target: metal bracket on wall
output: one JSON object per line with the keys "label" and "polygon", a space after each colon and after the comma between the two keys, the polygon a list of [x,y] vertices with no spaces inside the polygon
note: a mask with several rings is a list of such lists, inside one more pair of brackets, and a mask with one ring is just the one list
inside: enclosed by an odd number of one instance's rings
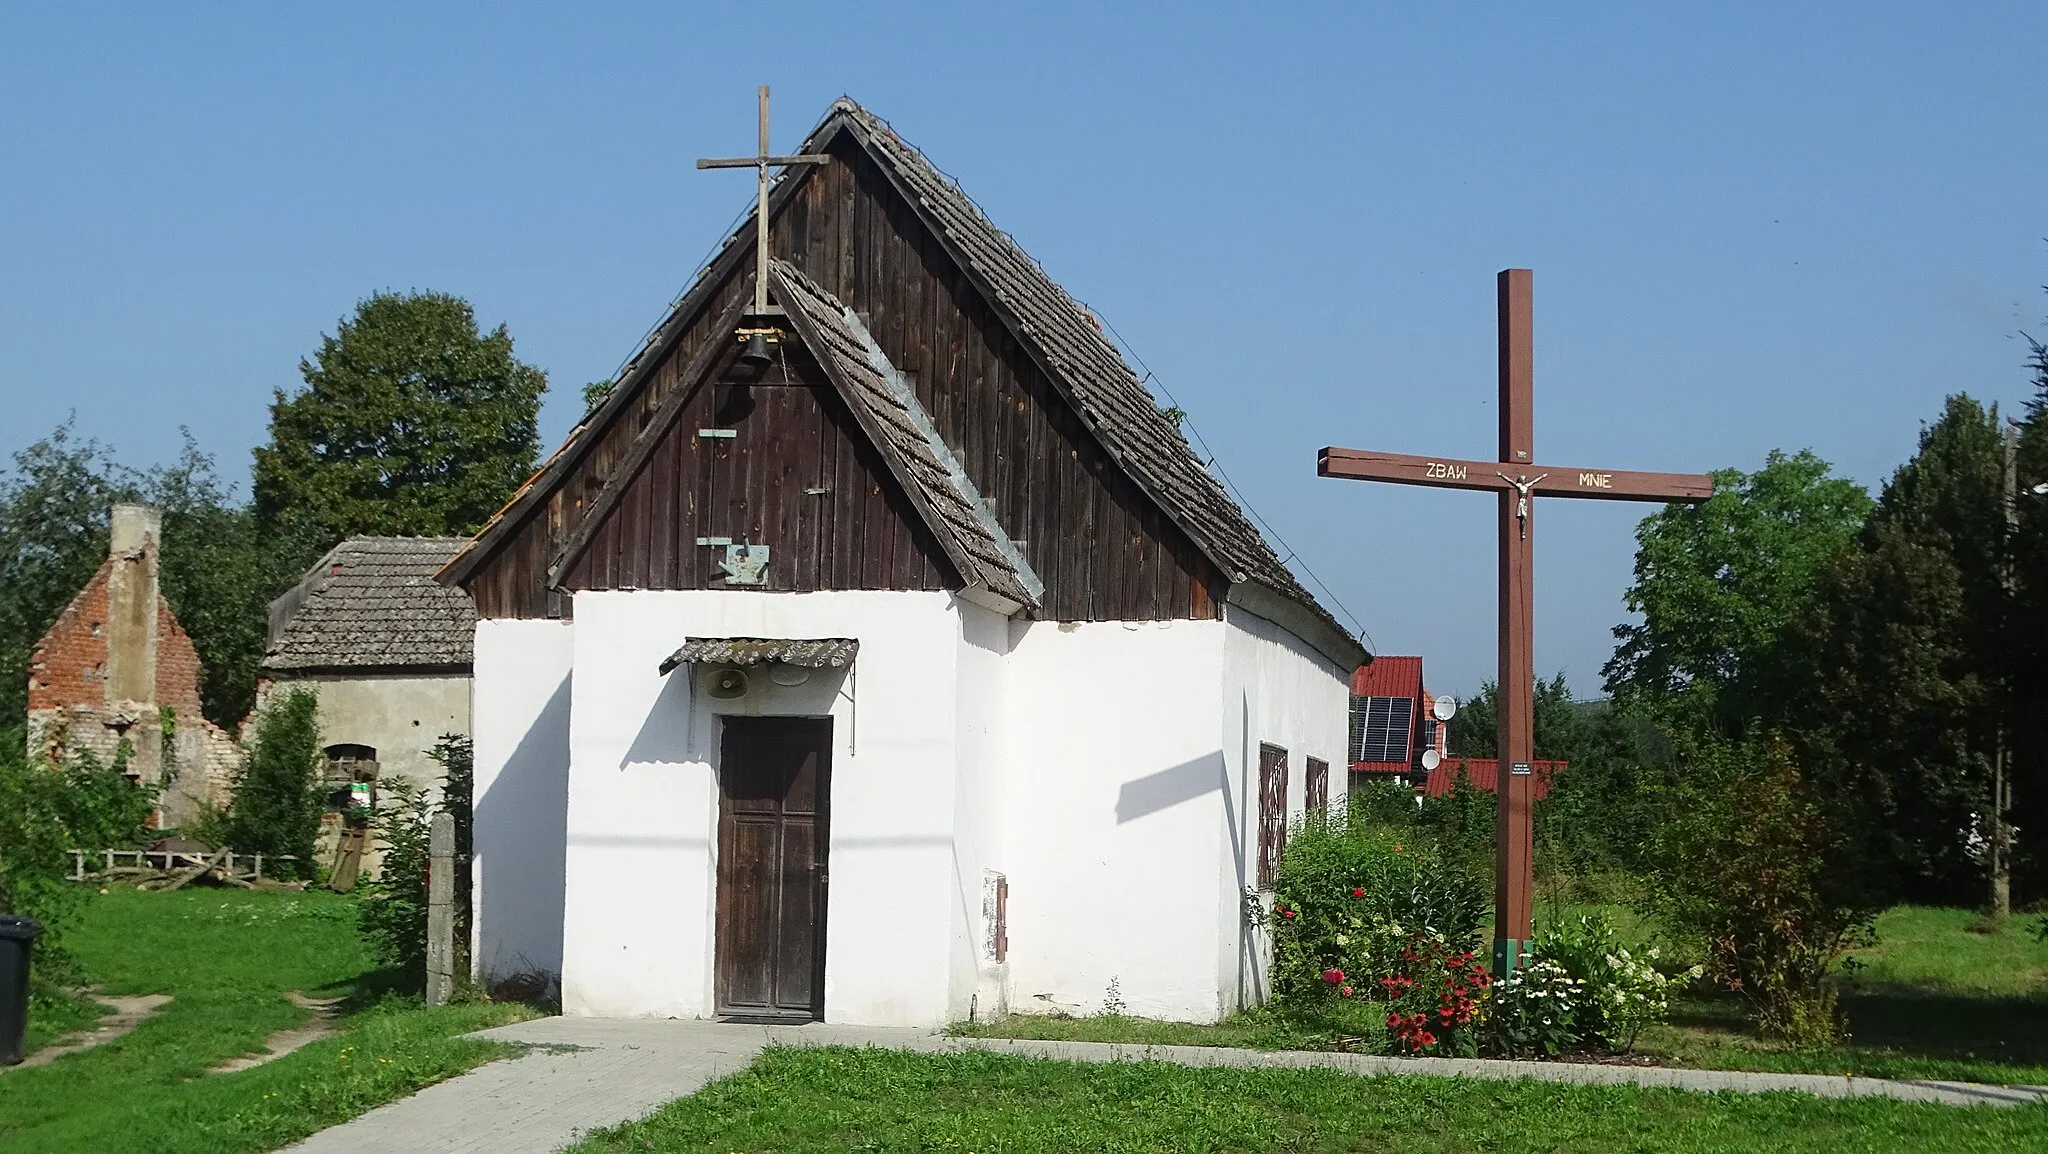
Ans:
{"label": "metal bracket on wall", "polygon": [[726,428],[700,428],[698,434],[700,438],[715,439],[731,439],[736,438],[737,430]]}

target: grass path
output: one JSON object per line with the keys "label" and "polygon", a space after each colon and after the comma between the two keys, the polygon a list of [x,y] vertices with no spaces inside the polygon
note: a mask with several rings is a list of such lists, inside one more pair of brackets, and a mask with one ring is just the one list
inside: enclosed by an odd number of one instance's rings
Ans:
{"label": "grass path", "polygon": [[[154,1154],[239,1154],[266,1151],[507,1052],[505,1047],[458,1036],[530,1014],[524,1007],[481,1005],[425,1009],[404,999],[369,1005],[364,993],[373,969],[355,934],[352,900],[332,894],[194,891],[159,894],[120,890],[96,897],[68,942],[103,995],[170,994],[174,1000],[131,1033],[91,1050],[0,1077],[0,1146],[11,1153],[146,1150]],[[310,1012],[290,1000],[289,991],[352,999],[340,1033],[261,1066],[227,1074],[208,1074],[215,1067],[264,1051],[268,1037],[306,1023]]]}
{"label": "grass path", "polygon": [[2032,1151],[2048,1149],[2048,1107],[1960,1108],[1872,1099],[1826,1100],[1791,1094],[1702,1094],[1638,1088],[1406,1077],[1363,1078],[1319,1070],[1192,1069],[1155,1063],[1090,1065],[980,1053],[939,1056],[879,1050],[785,1048],[766,1051],[750,1068],[662,1108],[647,1119],[599,1132],[572,1149],[577,1154],[804,1154],[827,1151],[1148,1152],[1294,1151],[1505,1152],[1568,1150],[1583,1154],[1655,1151],[1921,1152]]}

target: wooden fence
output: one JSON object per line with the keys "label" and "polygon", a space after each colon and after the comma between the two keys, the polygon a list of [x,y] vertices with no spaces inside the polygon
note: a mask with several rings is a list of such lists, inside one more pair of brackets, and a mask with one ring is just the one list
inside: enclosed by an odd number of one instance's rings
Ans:
{"label": "wooden fence", "polygon": [[[84,882],[91,876],[125,870],[138,872],[219,869],[228,877],[251,882],[263,880],[264,862],[297,861],[296,855],[238,854],[231,850],[206,852],[186,851],[116,850],[107,849],[100,851],[72,850],[74,866],[71,878],[74,882]],[[93,859],[94,869],[87,870],[87,859]]]}

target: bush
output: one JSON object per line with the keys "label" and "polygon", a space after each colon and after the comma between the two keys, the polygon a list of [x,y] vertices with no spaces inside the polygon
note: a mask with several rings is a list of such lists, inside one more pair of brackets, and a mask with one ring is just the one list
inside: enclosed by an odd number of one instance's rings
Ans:
{"label": "bush", "polygon": [[381,963],[402,972],[408,984],[424,988],[428,916],[428,878],[431,811],[421,790],[400,778],[383,782],[372,826],[384,846],[381,869],[375,881],[365,884],[366,897],[359,909],[359,928],[374,957]]}
{"label": "bush", "polygon": [[1396,972],[1376,980],[1388,1007],[1386,1022],[1395,1049],[1403,1053],[1458,1057],[1477,1057],[1481,1012],[1494,980],[1472,951],[1454,950],[1440,938],[1424,937],[1414,939],[1401,951]]}
{"label": "bush", "polygon": [[1697,941],[1706,960],[1705,973],[1742,996],[1752,1025],[1764,1035],[1804,1045],[1825,1045],[1838,1037],[1837,996],[1828,972],[1835,961],[1866,933],[1882,904],[1835,828],[1840,822],[1806,785],[1783,740],[1773,738],[1731,744],[1698,738],[1687,749],[1670,811],[1657,831],[1651,901],[1668,926]]}
{"label": "bush", "polygon": [[1585,1035],[1582,1020],[1589,1004],[1584,983],[1572,977],[1560,963],[1538,957],[1494,985],[1486,1017],[1490,1054],[1501,1057],[1526,1058],[1554,1056],[1572,1047]]}
{"label": "bush", "polygon": [[1660,952],[1653,947],[1640,954],[1626,946],[1602,914],[1541,927],[1533,947],[1536,957],[1560,967],[1581,988],[1584,996],[1574,1008],[1574,1022],[1582,1039],[1612,1050],[1630,1051],[1643,1028],[1668,1016],[1672,988],[1703,973],[1700,966],[1669,977],[1656,967]]}
{"label": "bush", "polygon": [[1334,817],[1312,814],[1291,835],[1278,866],[1274,904],[1272,986],[1276,999],[1304,1004],[1320,1003],[1326,996],[1324,972],[1334,968],[1355,976],[1361,984],[1396,972],[1413,939],[1438,938],[1456,952],[1473,948],[1488,911],[1486,885],[1475,875],[1452,867],[1429,845],[1410,845],[1374,829],[1369,811],[1349,808]]}
{"label": "bush", "polygon": [[467,865],[471,851],[473,776],[472,743],[466,735],[444,735],[429,753],[446,770],[446,783],[440,803],[432,805],[422,790],[397,778],[386,782],[370,824],[385,848],[378,877],[365,885],[366,899],[361,905],[359,927],[367,945],[380,963],[401,971],[408,986],[424,988],[426,973],[431,822],[438,812],[450,812],[454,822],[454,918],[455,972],[466,973],[470,896]]}
{"label": "bush", "polygon": [[290,688],[267,702],[257,717],[254,738],[236,782],[234,795],[223,824],[228,844],[239,853],[260,853],[273,858],[289,854],[297,861],[276,863],[277,874],[313,877],[315,847],[324,802],[317,785],[322,759],[315,693],[304,688]]}
{"label": "bush", "polygon": [[64,946],[64,930],[84,900],[78,888],[68,881],[72,866],[71,851],[130,847],[145,839],[153,801],[151,792],[134,786],[114,767],[106,767],[88,754],[77,755],[62,770],[26,755],[20,729],[0,730],[0,911],[33,917],[44,926],[44,936],[37,942],[33,976],[38,999],[55,996],[59,985],[81,977]]}

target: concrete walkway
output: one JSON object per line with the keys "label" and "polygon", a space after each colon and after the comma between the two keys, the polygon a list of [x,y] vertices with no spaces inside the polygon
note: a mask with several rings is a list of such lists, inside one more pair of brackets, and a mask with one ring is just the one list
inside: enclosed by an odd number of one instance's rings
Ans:
{"label": "concrete walkway", "polygon": [[1364,1075],[1431,1075],[1491,1079],[1525,1078],[1575,1084],[1631,1084],[1711,1092],[1796,1091],[1826,1097],[1878,1096],[1939,1104],[2008,1106],[2048,1100],[2048,1087],[1999,1087],[1963,1083],[1894,1081],[1834,1076],[1705,1071],[1604,1065],[1445,1059],[1406,1059],[1317,1052],[1271,1052],[1205,1047],[1156,1047],[1119,1044],[952,1038],[931,1031],[837,1026],[765,1027],[694,1021],[549,1018],[486,1031],[480,1037],[550,1047],[487,1066],[366,1114],[289,1149],[306,1154],[338,1154],[399,1149],[429,1154],[552,1154],[591,1130],[644,1116],[660,1105],[746,1066],[768,1044],[877,1046],[926,1052],[992,1051],[1087,1062],[1158,1060],[1190,1066],[1329,1068]]}

